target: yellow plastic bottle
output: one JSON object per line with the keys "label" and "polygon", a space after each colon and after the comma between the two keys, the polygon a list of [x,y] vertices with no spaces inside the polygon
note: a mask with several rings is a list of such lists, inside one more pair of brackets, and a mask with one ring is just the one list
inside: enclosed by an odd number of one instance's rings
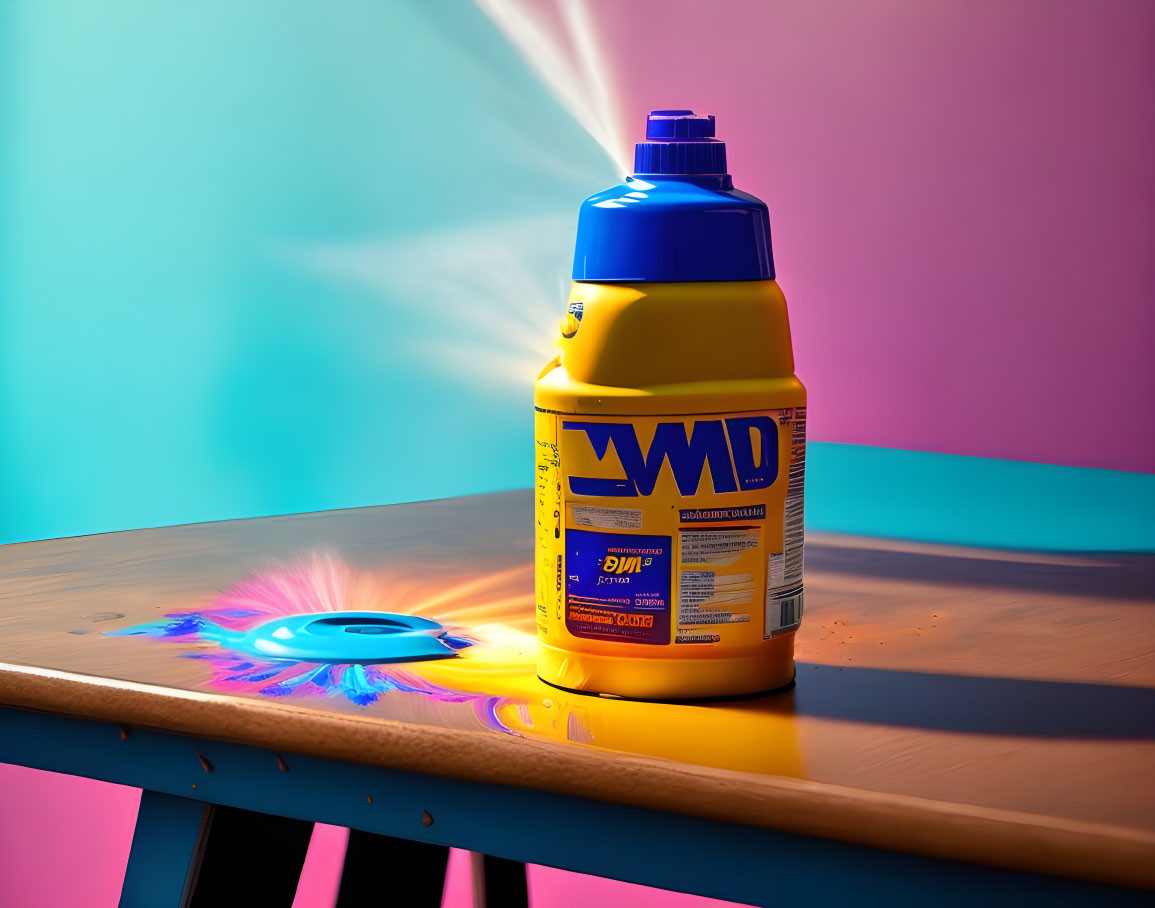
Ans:
{"label": "yellow plastic bottle", "polygon": [[803,502],[806,394],[795,373],[785,299],[774,278],[766,205],[733,187],[725,166],[725,145],[714,138],[714,120],[683,110],[651,113],[645,142],[637,144],[635,177],[584,202],[580,213],[572,292],[560,329],[559,353],[536,381],[536,599],[540,678],[561,688],[639,699],[682,699],[738,695],[780,688],[793,682],[793,639],[802,614]]}

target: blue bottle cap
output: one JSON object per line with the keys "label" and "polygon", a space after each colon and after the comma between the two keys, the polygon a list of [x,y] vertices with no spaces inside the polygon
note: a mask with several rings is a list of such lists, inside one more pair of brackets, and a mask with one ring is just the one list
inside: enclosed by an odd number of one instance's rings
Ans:
{"label": "blue bottle cap", "polygon": [[714,116],[697,116],[691,110],[653,110],[647,119],[646,140],[635,145],[635,174],[623,183],[587,199],[580,208],[572,279],[591,282],[718,281],[774,279],[768,210],[761,200],[733,188],[733,182],[726,170],[726,144],[716,139]]}
{"label": "blue bottle cap", "polygon": [[677,109],[675,110],[652,110],[647,119],[647,127],[646,136],[647,140],[682,138],[701,139],[715,137],[715,118],[711,115],[703,117],[694,114],[692,110]]}
{"label": "blue bottle cap", "polygon": [[701,117],[688,110],[654,110],[647,117],[646,141],[635,145],[635,174],[726,174],[726,154],[725,143],[715,139],[715,122],[713,116]]}

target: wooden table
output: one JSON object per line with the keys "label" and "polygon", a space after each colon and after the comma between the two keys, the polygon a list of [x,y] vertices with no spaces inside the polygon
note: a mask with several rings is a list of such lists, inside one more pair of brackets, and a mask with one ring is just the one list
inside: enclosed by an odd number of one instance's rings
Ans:
{"label": "wooden table", "polygon": [[[357,888],[373,893],[439,891],[445,845],[491,855],[491,904],[517,903],[516,862],[532,862],[757,905],[843,900],[891,904],[1146,904],[1155,885],[1155,555],[1085,557],[958,548],[829,535],[807,539],[807,613],[797,638],[797,688],[778,696],[695,704],[653,704],[570,694],[534,677],[530,495],[516,492],[452,500],[118,533],[5,546],[0,556],[0,761],[139,786],[145,790],[122,905],[223,904],[221,891],[272,905],[290,893],[312,820],[363,831],[342,904],[354,905]],[[284,614],[352,607],[430,616],[477,642],[452,659],[365,668],[266,664],[211,643],[211,628],[244,626]],[[155,623],[150,636],[119,633]]]}

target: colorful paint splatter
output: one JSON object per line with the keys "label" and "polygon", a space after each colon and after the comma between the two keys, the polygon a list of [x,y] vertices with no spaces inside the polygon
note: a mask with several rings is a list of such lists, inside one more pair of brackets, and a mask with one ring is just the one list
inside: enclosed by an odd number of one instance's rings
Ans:
{"label": "colorful paint splatter", "polygon": [[[285,616],[353,610],[382,611],[389,605],[388,585],[380,577],[355,571],[335,556],[325,553],[315,553],[294,563],[276,565],[245,578],[224,592],[210,608],[174,611],[153,622],[105,632],[105,636],[143,636],[196,646],[198,650],[181,654],[206,663],[212,671],[211,686],[227,692],[258,694],[271,697],[304,696],[338,696],[364,707],[392,692],[425,695],[439,702],[468,704],[486,727],[505,732],[510,731],[496,713],[504,698],[447,689],[392,665],[309,662],[250,655],[234,647],[253,627]],[[451,649],[459,651],[478,642],[459,631],[439,638]]]}

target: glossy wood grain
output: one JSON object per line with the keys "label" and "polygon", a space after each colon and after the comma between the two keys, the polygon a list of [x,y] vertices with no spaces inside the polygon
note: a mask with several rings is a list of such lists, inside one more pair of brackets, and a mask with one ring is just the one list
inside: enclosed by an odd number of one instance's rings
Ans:
{"label": "glossy wood grain", "polygon": [[[532,674],[531,506],[527,492],[456,500],[153,530],[23,544],[0,548],[0,702],[422,772],[522,786],[933,855],[1132,884],[1155,885],[1155,627],[1152,598],[1155,558],[1143,555],[1081,556],[992,551],[835,536],[810,538],[807,551],[807,612],[797,641],[798,685],[786,695],[704,704],[645,704],[568,694],[543,685]],[[422,677],[444,688],[497,698],[500,729],[479,721],[477,705],[394,691],[364,706],[334,694],[276,698],[253,690],[223,690],[203,660],[185,658],[212,647],[101,633],[157,620],[163,614],[208,608],[243,576],[274,564],[306,563],[322,551],[357,573],[360,592],[392,610],[412,609],[487,638],[474,655],[422,667]]]}

